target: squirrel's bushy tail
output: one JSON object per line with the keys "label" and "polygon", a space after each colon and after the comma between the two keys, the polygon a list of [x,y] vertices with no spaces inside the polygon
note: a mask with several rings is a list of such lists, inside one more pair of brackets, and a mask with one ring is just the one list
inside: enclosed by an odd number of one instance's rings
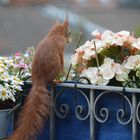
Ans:
{"label": "squirrel's bushy tail", "polygon": [[7,140],[35,140],[38,133],[40,133],[43,127],[44,123],[45,120],[49,117],[50,109],[50,100],[49,91],[47,90],[46,83],[43,81],[39,81],[39,80],[34,82],[31,90],[28,96],[27,97],[26,101],[23,107],[23,109],[20,115],[19,119],[17,123],[17,127],[15,131],[11,137]]}

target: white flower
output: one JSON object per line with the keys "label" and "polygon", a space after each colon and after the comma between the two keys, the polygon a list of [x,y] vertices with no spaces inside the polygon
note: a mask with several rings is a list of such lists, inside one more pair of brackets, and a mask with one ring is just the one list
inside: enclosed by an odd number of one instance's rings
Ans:
{"label": "white flower", "polygon": [[22,91],[22,87],[19,85],[14,84],[12,87],[15,92],[18,90],[18,91]]}
{"label": "white flower", "polygon": [[8,67],[14,66],[13,60],[11,59],[6,59],[5,62]]}
{"label": "white flower", "polygon": [[116,36],[116,43],[115,41],[114,45],[119,46],[123,46],[124,44],[123,40],[120,36]]}
{"label": "white flower", "polygon": [[2,60],[0,60],[0,73],[3,73],[4,72],[6,68]]}
{"label": "white flower", "polygon": [[133,44],[137,39],[133,36],[129,36],[128,38],[128,42],[131,44]]}
{"label": "white flower", "polygon": [[104,32],[103,33],[101,36],[101,41],[103,41],[107,43],[109,45],[119,45],[119,46],[123,45],[123,44],[127,39],[128,41],[128,37],[130,36],[127,36],[127,32],[123,31],[116,33],[116,34],[109,30],[107,30]]}
{"label": "white flower", "polygon": [[76,75],[75,71],[73,69],[70,71],[70,75],[73,77],[77,76]]}
{"label": "white flower", "polygon": [[6,83],[5,82],[5,87],[7,94],[10,100],[11,99],[14,103],[15,101],[15,97],[14,96],[16,91],[12,89],[14,87],[10,85]]}
{"label": "white flower", "polygon": [[115,63],[114,62],[113,67],[115,71],[115,74],[122,74],[122,67],[119,63]]}
{"label": "white flower", "polygon": [[0,60],[5,61],[9,58],[7,57],[0,57]]}
{"label": "white flower", "polygon": [[113,36],[106,36],[106,38],[104,40],[107,44],[112,45],[121,44],[117,42],[119,41]]}
{"label": "white flower", "polygon": [[82,71],[82,75],[89,77],[89,78],[98,74],[98,70],[97,67],[90,67]]}
{"label": "white flower", "polygon": [[107,65],[111,66],[114,62],[114,60],[110,58],[108,58],[108,57],[104,59],[104,64]]}
{"label": "white flower", "polygon": [[[79,57],[77,57],[81,55],[83,59],[88,60],[90,60],[93,56],[94,58],[96,53],[95,52],[95,45],[97,45],[96,46],[97,53],[101,52],[102,51],[105,46],[106,48],[106,42],[101,41],[96,39],[89,41],[87,41],[84,45],[80,46],[77,50],[76,48],[76,52],[75,55],[79,55],[74,57],[77,58],[76,60],[78,60]],[[94,42],[95,40],[95,43],[96,44],[94,45]],[[75,59],[74,62],[76,62]]]}
{"label": "white flower", "polygon": [[136,77],[140,77],[140,68],[136,70]]}
{"label": "white flower", "polygon": [[0,99],[3,101],[7,100],[8,98],[9,100],[9,97],[5,88],[1,86],[0,89]]}
{"label": "white flower", "polygon": [[108,80],[112,79],[116,74],[120,75],[119,74],[121,75],[123,73],[121,65],[117,63],[115,63],[113,59],[109,58],[105,58],[104,62],[99,68],[102,75],[104,79]]}
{"label": "white flower", "polygon": [[122,74],[116,74],[115,78],[117,79],[115,80],[122,81],[126,81],[128,78],[128,74],[126,72],[122,72]]}
{"label": "white flower", "polygon": [[5,70],[1,65],[0,68],[0,73],[3,73]]}
{"label": "white flower", "polygon": [[97,67],[92,68],[94,67],[89,67],[89,68],[83,71],[81,75],[82,76],[84,76],[88,78],[92,84],[97,85],[108,85],[106,84],[110,81],[108,80],[103,78],[103,77],[100,72],[97,68]]}
{"label": "white flower", "polygon": [[71,64],[74,66],[78,64],[80,59],[80,55],[77,53],[75,53],[75,54],[71,56]]}
{"label": "white flower", "polygon": [[96,49],[97,53],[100,53],[107,45],[108,44],[104,41],[99,40],[95,39],[93,40],[92,41],[92,47],[95,51],[94,41],[95,41]]}
{"label": "white flower", "polygon": [[127,42],[130,35],[130,32],[128,31],[122,30],[124,31],[121,31],[115,34],[117,35],[124,41],[122,42]]}
{"label": "white flower", "polygon": [[13,85],[23,85],[23,81],[21,80],[16,76],[11,76],[10,78],[12,86]]}
{"label": "white flower", "polygon": [[115,76],[116,80],[120,81],[124,81],[128,79],[128,75],[130,71],[131,70],[127,69],[124,65],[125,65],[125,63],[121,63],[123,64],[119,66],[119,64],[116,68],[116,75]]}
{"label": "white flower", "polygon": [[140,66],[140,55],[135,55],[133,56],[129,56],[126,61],[126,63],[124,63],[124,67],[128,69],[130,69],[139,68]]}
{"label": "white flower", "polygon": [[99,78],[98,73],[98,69],[95,67],[96,68],[90,67],[89,68],[84,70],[81,75],[82,76],[86,77],[90,80],[92,84],[96,84],[98,80],[98,76]]}
{"label": "white flower", "polygon": [[95,51],[90,49],[91,48],[87,49],[86,50],[82,58],[86,60],[90,60],[91,58],[91,57],[95,56]]}
{"label": "white flower", "polygon": [[5,73],[0,76],[0,80],[7,82],[8,82],[10,78],[8,74],[6,73]]}
{"label": "white flower", "polygon": [[95,30],[90,34],[95,37],[102,35],[101,34],[97,29]]}
{"label": "white flower", "polygon": [[[131,33],[127,31],[121,31],[119,32],[115,34],[117,35],[115,35],[118,41],[119,42],[115,45],[120,45],[121,46],[125,45],[127,47],[132,47],[132,45],[136,40],[137,39],[133,36],[129,34]],[[121,44],[118,44],[119,43]]]}
{"label": "white flower", "polygon": [[132,45],[133,47],[139,49],[140,51],[140,38],[137,39],[137,41],[136,39]]}
{"label": "white flower", "polygon": [[25,71],[21,77],[23,78],[26,77],[30,77],[31,75],[32,74],[27,71]]}
{"label": "white flower", "polygon": [[10,93],[9,91],[8,95],[10,99],[14,102],[16,101],[15,97],[14,96],[11,91]]}
{"label": "white flower", "polygon": [[85,50],[91,47],[93,44],[91,41],[86,41],[86,43],[85,44],[81,46],[81,49]]}
{"label": "white flower", "polygon": [[28,55],[30,54],[26,53],[25,52],[24,57],[28,57],[27,58],[30,56]]}
{"label": "white flower", "polygon": [[99,68],[102,75],[104,79],[108,80],[112,79],[115,75],[114,69],[111,67],[107,65],[104,64]]}
{"label": "white flower", "polygon": [[107,30],[103,32],[101,36],[101,40],[106,40],[106,38],[109,38],[114,36],[116,34],[112,32],[113,31]]}
{"label": "white flower", "polygon": [[105,79],[101,76],[99,76],[97,83],[97,85],[104,85],[104,86],[108,84],[109,82],[109,80]]}

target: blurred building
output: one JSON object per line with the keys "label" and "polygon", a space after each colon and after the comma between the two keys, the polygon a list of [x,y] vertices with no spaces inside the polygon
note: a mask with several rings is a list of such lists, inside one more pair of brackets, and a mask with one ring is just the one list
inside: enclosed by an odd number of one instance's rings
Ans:
{"label": "blurred building", "polygon": [[[69,13],[75,14],[74,18],[70,22],[76,23],[70,26],[75,28],[72,32],[77,34],[84,29],[85,39],[90,37],[91,32],[99,27],[103,27],[103,29],[108,29],[116,32],[121,30],[138,31],[140,35],[140,0],[0,0],[0,4],[5,6],[0,6],[0,50],[1,54],[7,55],[18,50],[24,51],[28,46],[36,46],[41,39],[46,35],[48,31],[54,23],[56,17],[63,18],[67,10],[71,12]],[[67,52],[72,54],[74,51],[74,47],[68,47]],[[42,9],[46,9],[49,11],[49,14],[46,14]],[[53,9],[47,9],[50,6]],[[64,13],[63,14],[58,13]]]}
{"label": "blurred building", "polygon": [[120,7],[133,8],[140,8],[140,0],[119,0],[119,5]]}
{"label": "blurred building", "polygon": [[49,2],[49,3],[53,2],[51,3],[60,3],[62,2],[66,4],[66,3],[72,5],[78,5],[82,7],[119,7],[136,8],[140,8],[140,0],[58,0],[60,1],[56,0],[0,0],[0,3],[4,5],[13,5],[20,6],[24,5],[22,6],[29,5],[43,5]]}
{"label": "blurred building", "polygon": [[116,7],[117,5],[117,0],[74,0],[78,3],[76,4],[80,4],[81,6],[90,7]]}
{"label": "blurred building", "polygon": [[60,0],[59,2],[56,0],[48,0],[49,2],[60,3],[62,2],[63,3],[61,4],[66,3],[69,5],[74,5],[72,6],[77,5],[83,7],[122,7],[126,8],[124,7],[131,8],[139,8],[140,6],[140,0]]}
{"label": "blurred building", "polygon": [[49,3],[50,1],[54,5],[58,7],[60,7],[72,10],[72,11],[81,15],[82,16],[83,16],[88,20],[107,29],[109,29],[114,31],[127,30],[132,31],[139,30],[140,26],[140,0],[61,0],[58,2],[55,1],[57,0],[51,0],[47,2]]}
{"label": "blurred building", "polygon": [[47,3],[49,1],[47,0],[0,0],[1,4],[6,5],[18,6],[22,6],[35,5],[42,5]]}

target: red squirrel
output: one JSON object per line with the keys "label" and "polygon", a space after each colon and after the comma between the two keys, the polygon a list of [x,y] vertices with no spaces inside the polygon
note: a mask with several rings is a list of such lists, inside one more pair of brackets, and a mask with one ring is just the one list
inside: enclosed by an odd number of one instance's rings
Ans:
{"label": "red squirrel", "polygon": [[65,47],[68,42],[69,44],[70,38],[69,25],[68,18],[66,18],[63,24],[58,23],[51,28],[48,34],[39,44],[36,49],[34,59],[33,57],[32,70],[32,83],[33,85],[29,94],[26,100],[18,120],[17,123],[17,127],[16,129],[8,140],[36,140],[36,136],[40,133],[43,127],[44,121],[49,118],[50,108],[50,97],[48,89],[47,91],[47,86],[50,82],[51,84],[55,78],[63,71],[64,63],[64,47]]}

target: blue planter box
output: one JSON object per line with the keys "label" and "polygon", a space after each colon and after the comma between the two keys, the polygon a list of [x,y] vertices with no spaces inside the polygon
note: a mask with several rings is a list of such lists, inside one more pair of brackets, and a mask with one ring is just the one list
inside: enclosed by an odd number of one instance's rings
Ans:
{"label": "blue planter box", "polygon": [[[58,107],[65,104],[69,106],[70,110],[66,118],[59,118],[56,114],[55,117],[55,126],[54,130],[55,138],[57,140],[89,140],[90,138],[90,123],[89,116],[86,120],[82,121],[78,119],[75,113],[76,104],[74,90],[73,88],[66,88],[63,93],[56,102],[56,107]],[[117,120],[116,115],[117,117],[116,112],[120,109],[122,109],[122,97],[118,94],[113,94],[109,93],[105,95],[98,101],[97,109],[97,112],[101,110],[99,109],[104,107],[109,109],[109,116],[108,121],[104,122],[106,123],[101,123],[96,120],[95,123],[95,130],[94,134],[95,136],[95,140],[124,140],[124,139],[128,140],[132,140],[132,120],[129,124],[125,125],[120,124]],[[81,115],[87,115],[89,107],[88,109],[87,99],[86,101],[82,94],[77,93],[77,105],[82,105],[80,106],[84,107],[85,112]],[[49,132],[50,134],[49,126],[51,125],[47,121],[45,127],[42,132],[38,137],[37,140],[45,140],[49,139]],[[128,119],[130,114],[131,114],[131,110],[129,106],[126,101],[126,108],[128,116],[127,115]],[[101,90],[97,90],[94,94],[95,94],[95,100],[100,94]],[[89,90],[85,89],[83,91],[85,92],[87,97],[89,98]],[[62,86],[57,86],[56,91],[56,93],[60,91],[62,88]],[[132,95],[131,97],[131,94],[128,94],[128,98],[131,102]],[[138,127],[138,134],[140,132],[139,125]],[[62,115],[64,115],[63,112],[58,112]],[[139,136],[138,140],[140,136]]]}

